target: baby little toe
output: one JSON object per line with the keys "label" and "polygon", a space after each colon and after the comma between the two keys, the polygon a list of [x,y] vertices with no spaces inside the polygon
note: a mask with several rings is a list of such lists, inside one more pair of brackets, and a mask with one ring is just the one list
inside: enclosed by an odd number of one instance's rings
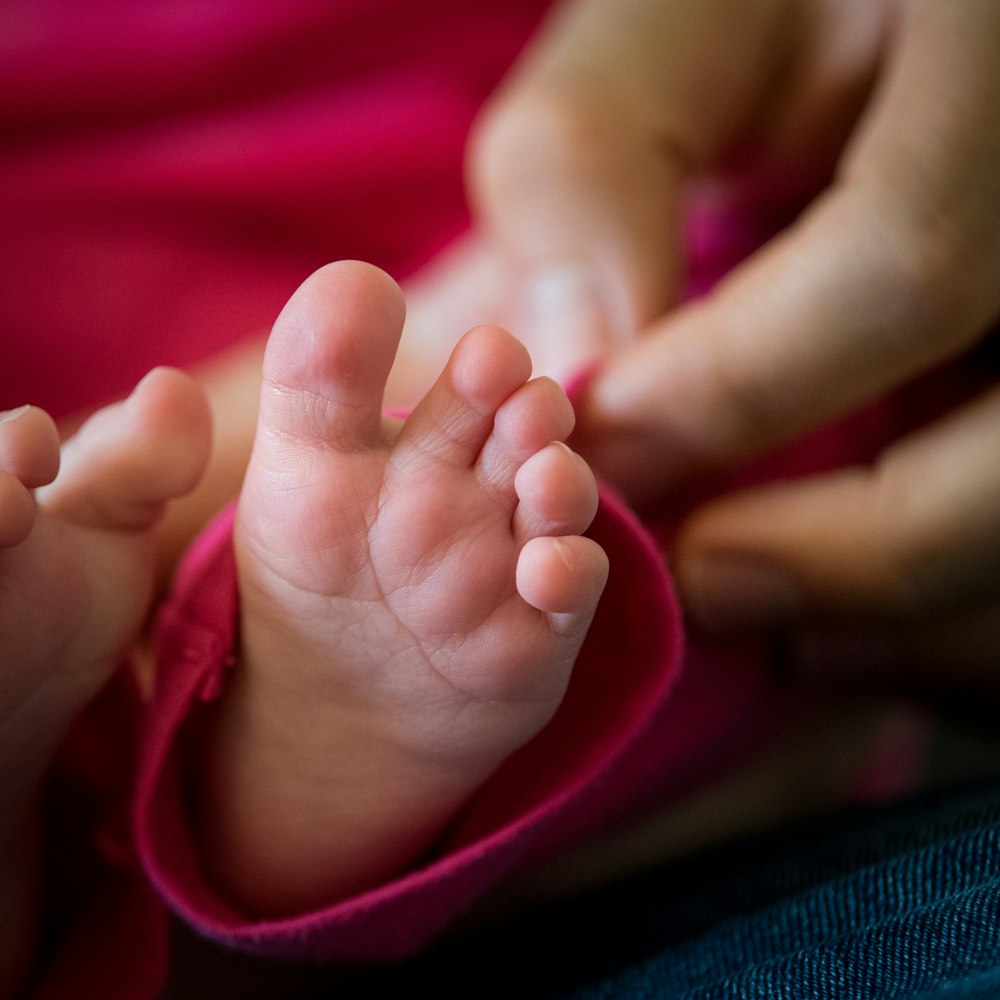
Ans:
{"label": "baby little toe", "polygon": [[551,625],[565,637],[582,639],[591,621],[607,579],[609,562],[602,548],[593,540],[577,536],[553,537],[544,536],[530,540],[521,551],[517,566],[516,579],[518,592],[527,603],[550,616]]}

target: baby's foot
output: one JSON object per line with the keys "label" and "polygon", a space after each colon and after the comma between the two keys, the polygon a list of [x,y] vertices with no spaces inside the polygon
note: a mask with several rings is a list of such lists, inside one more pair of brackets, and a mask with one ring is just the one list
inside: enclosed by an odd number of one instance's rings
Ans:
{"label": "baby's foot", "polygon": [[461,340],[441,377],[406,422],[382,418],[381,403],[404,317],[401,295],[388,277],[367,265],[345,262],[319,271],[295,294],[276,325],[267,350],[259,432],[240,503],[236,532],[242,615],[242,659],[213,731],[211,775],[202,799],[203,834],[216,875],[244,906],[262,914],[321,904],[397,873],[428,847],[474,788],[545,725],[557,709],[607,575],[606,557],[594,542],[580,537],[596,511],[596,485],[584,462],[559,443],[572,429],[573,413],[562,391],[548,379],[529,381],[530,361],[524,348],[499,328],[478,328]]}
{"label": "baby's foot", "polygon": [[199,389],[185,374],[159,368],[146,377],[127,400],[95,413],[61,451],[55,425],[44,411],[29,406],[5,414],[0,425],[0,725],[0,778],[6,791],[36,779],[77,711],[101,688],[144,622],[152,589],[152,530],[167,501],[191,489],[206,462],[209,441],[208,412]]}
{"label": "baby's foot", "polygon": [[73,719],[105,683],[145,620],[153,582],[152,528],[168,500],[194,487],[208,456],[208,408],[194,382],[178,372],[161,368],[148,375],[127,401],[100,411],[85,424],[61,453],[56,425],[41,409],[26,407],[0,415],[0,846],[0,896],[5,902],[5,919],[0,930],[0,996],[12,995],[32,961],[38,902],[39,798],[44,772]]}

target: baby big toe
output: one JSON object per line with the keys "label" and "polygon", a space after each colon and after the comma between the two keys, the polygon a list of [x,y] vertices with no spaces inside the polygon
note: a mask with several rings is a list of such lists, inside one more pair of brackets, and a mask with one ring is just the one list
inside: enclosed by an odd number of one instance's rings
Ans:
{"label": "baby big toe", "polygon": [[343,261],[322,268],[306,280],[292,296],[275,323],[265,352],[258,447],[317,447],[348,451],[372,447],[380,440],[382,403],[387,378],[394,359],[403,323],[404,309],[401,291],[387,274],[367,263]]}
{"label": "baby big toe", "polygon": [[143,530],[152,526],[161,514],[165,503],[190,491],[197,484],[208,461],[210,445],[210,415],[203,391],[189,376],[175,369],[159,368],[146,375],[126,401],[104,408],[89,419],[63,449],[62,469],[55,483],[41,494],[46,508],[80,525],[113,530]]}

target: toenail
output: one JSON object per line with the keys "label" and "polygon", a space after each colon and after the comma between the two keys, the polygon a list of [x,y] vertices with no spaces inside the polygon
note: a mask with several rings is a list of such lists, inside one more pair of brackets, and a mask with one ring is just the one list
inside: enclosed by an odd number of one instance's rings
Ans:
{"label": "toenail", "polygon": [[577,567],[572,547],[561,539],[554,539],[556,551],[563,562],[570,571],[575,571]]}
{"label": "toenail", "polygon": [[31,405],[27,404],[14,409],[0,413],[0,423],[12,422],[20,417],[31,409]]}
{"label": "toenail", "polygon": [[576,452],[568,445],[561,441],[553,441],[550,446],[554,446],[564,453],[572,457],[573,460],[583,465],[589,469],[589,466],[584,458]]}

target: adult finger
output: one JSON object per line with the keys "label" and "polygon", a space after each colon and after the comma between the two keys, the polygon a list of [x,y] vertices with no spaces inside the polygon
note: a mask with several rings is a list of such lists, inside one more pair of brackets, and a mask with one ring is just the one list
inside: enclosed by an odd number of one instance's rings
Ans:
{"label": "adult finger", "polygon": [[664,312],[674,299],[681,270],[679,226],[682,185],[689,175],[714,162],[746,124],[766,93],[787,46],[778,42],[789,0],[701,0],[696,4],[655,0],[581,0],[561,6],[484,112],[471,141],[468,162],[469,189],[478,220],[503,249],[525,289],[525,316],[518,328],[530,341],[539,369],[570,368]]}
{"label": "adult finger", "polygon": [[617,357],[592,387],[581,414],[578,443],[595,465],[637,499],[668,493],[696,468],[729,466],[795,437],[970,347],[1000,311],[1000,104],[1000,6],[993,0],[915,0],[904,8],[891,65],[842,164],[839,179],[786,234],[760,251],[709,297],[681,311]]}
{"label": "adult finger", "polygon": [[784,624],[807,618],[839,621],[904,621],[934,617],[1000,595],[1000,461],[996,460],[1000,435],[1000,384],[940,421],[891,446],[872,467],[848,469],[809,479],[779,483],[724,497],[699,509],[681,529],[674,565],[686,604],[694,618],[710,628],[754,627]]}
{"label": "adult finger", "polygon": [[900,692],[932,701],[938,710],[949,709],[960,715],[982,716],[994,725],[1000,709],[1000,674],[997,651],[1000,647],[1000,602],[994,601],[957,612],[887,627],[870,624],[848,628],[809,628],[796,633],[787,644],[787,668],[803,679],[823,684],[879,692]]}

